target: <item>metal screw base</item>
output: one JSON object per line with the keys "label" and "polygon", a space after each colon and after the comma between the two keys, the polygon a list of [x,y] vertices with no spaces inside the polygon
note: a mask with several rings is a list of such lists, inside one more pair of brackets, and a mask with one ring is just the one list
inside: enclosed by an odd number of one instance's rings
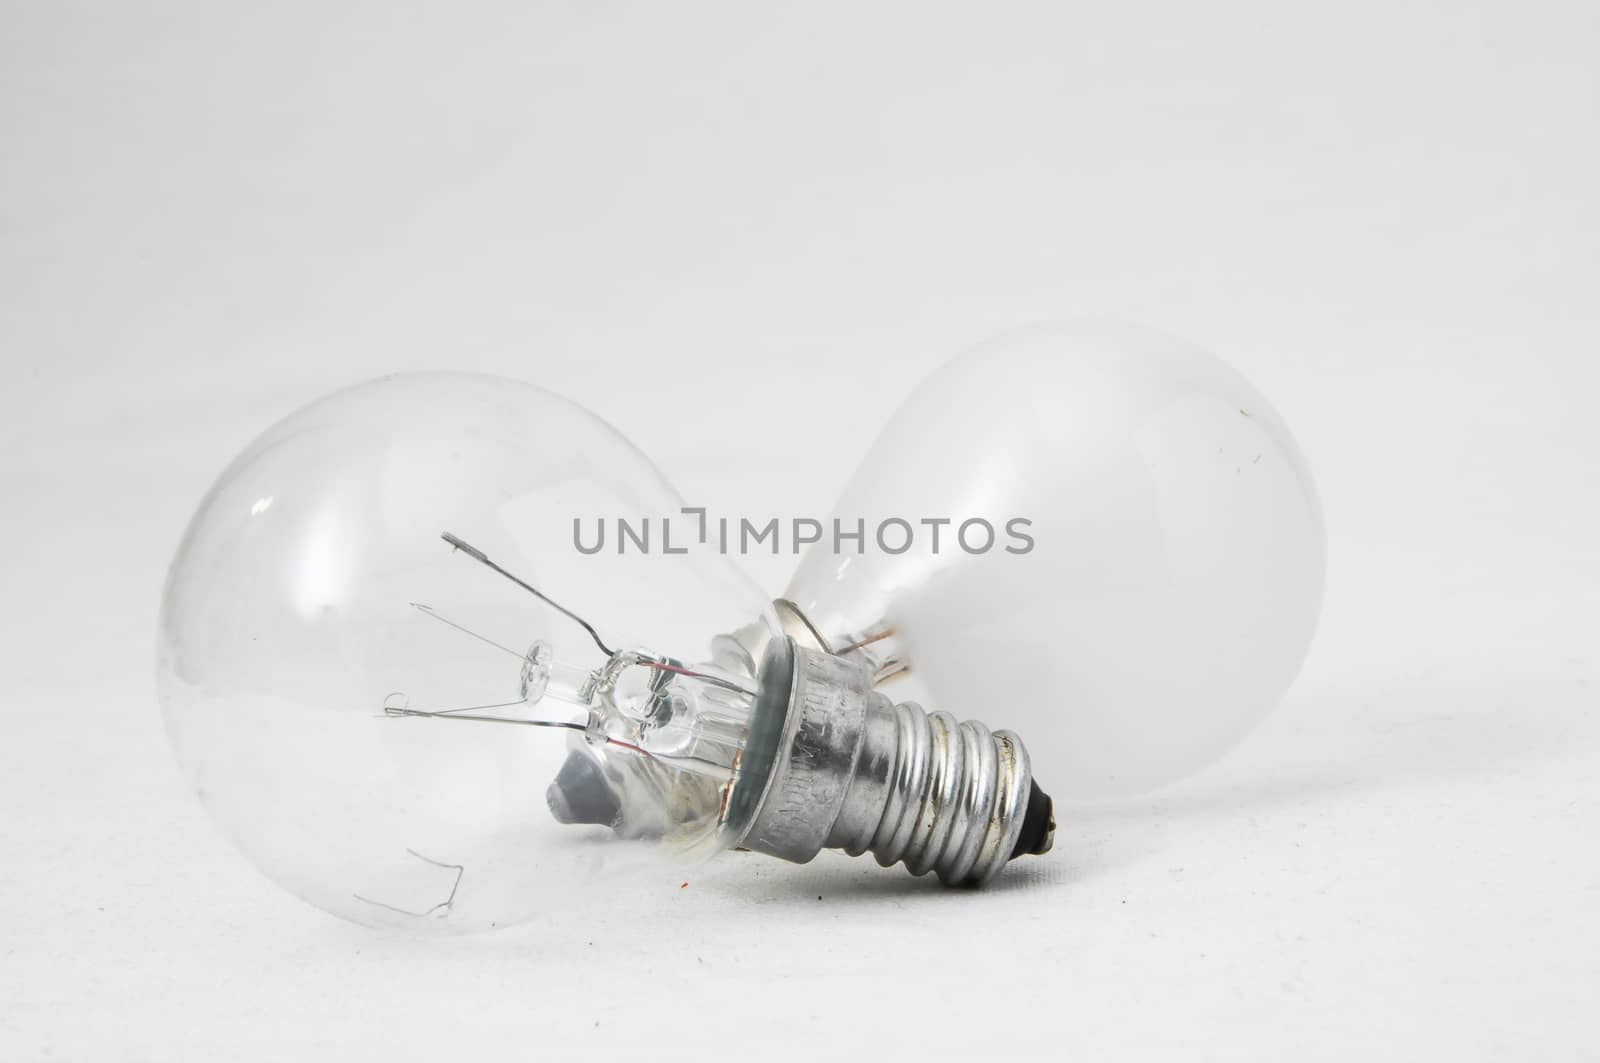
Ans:
{"label": "metal screw base", "polygon": [[1053,835],[1048,802],[1033,784],[1028,756],[1020,738],[1006,731],[992,732],[976,721],[959,722],[946,712],[927,713],[913,703],[894,704],[870,687],[871,678],[860,665],[796,645],[794,677],[781,752],[742,845],[796,862],[807,862],[826,846],[859,855],[870,850],[884,867],[901,861],[913,875],[934,871],[946,885],[983,885],[1016,854],[1047,851]]}
{"label": "metal screw base", "polygon": [[[1015,735],[1005,731],[992,733],[978,721],[960,722],[946,712],[927,713],[909,701],[891,707],[896,730],[893,765],[884,778],[872,770],[887,757],[865,758],[851,784],[851,790],[871,790],[869,800],[883,806],[875,830],[848,838],[837,822],[827,844],[857,855],[869,849],[884,867],[900,862],[915,876],[933,870],[945,885],[981,885],[996,875],[1009,859],[1015,847],[1031,785],[1031,773],[1025,749]],[[882,706],[871,706],[870,715],[882,710]]]}

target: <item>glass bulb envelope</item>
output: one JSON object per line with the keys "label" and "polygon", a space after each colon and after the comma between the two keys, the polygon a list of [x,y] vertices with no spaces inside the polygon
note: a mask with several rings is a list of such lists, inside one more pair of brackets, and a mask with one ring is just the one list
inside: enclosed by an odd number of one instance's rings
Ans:
{"label": "glass bulb envelope", "polygon": [[605,423],[578,406],[526,383],[458,373],[387,377],[322,399],[267,430],[218,479],[187,531],[169,575],[160,621],[159,678],[167,728],[180,760],[209,812],[263,872],[308,902],[361,924],[476,929],[505,925],[594,893],[595,882],[665,872],[658,857],[707,855],[735,841],[761,770],[752,767],[750,723],[764,699],[787,696],[787,643],[776,636],[759,668],[708,664],[713,637],[757,619],[777,631],[767,599],[724,558],[710,551],[579,550],[574,521],[623,520],[638,528],[678,512],[682,503],[649,461]]}
{"label": "glass bulb envelope", "polygon": [[1239,742],[1283,694],[1306,657],[1321,606],[1325,545],[1321,508],[1308,466],[1283,420],[1246,379],[1211,355],[1158,333],[1119,324],[1080,323],[1036,328],[1005,336],[947,364],[917,387],[890,419],[838,502],[835,514],[871,529],[896,520],[919,529],[910,547],[841,553],[820,543],[802,560],[784,597],[831,650],[861,657],[883,677],[907,670],[921,679],[935,704],[965,712],[1000,712],[1022,735],[1058,797],[1080,801],[1119,797],[1165,785],[1203,767]]}

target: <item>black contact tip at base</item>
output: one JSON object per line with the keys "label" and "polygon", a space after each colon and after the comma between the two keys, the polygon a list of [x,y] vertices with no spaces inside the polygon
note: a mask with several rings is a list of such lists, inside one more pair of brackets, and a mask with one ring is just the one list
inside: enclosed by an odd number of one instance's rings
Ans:
{"label": "black contact tip at base", "polygon": [[1049,851],[1053,844],[1055,829],[1052,800],[1035,782],[1031,782],[1029,795],[1021,829],[1009,859],[1014,859],[1022,855],[1040,855]]}

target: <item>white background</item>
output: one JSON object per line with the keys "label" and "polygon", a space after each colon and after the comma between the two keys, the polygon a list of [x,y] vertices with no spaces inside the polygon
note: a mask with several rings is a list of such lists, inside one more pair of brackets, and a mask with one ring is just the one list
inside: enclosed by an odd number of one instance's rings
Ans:
{"label": "white background", "polygon": [[[0,1058],[527,1059],[935,1056],[1418,1058],[1594,1058],[1600,1033],[1600,518],[1594,462],[1600,455],[1600,10],[1588,2],[1138,3],[1024,5],[263,5],[4,3],[0,28]],[[1084,313],[1137,319],[1195,339],[1247,372],[1295,427],[1322,485],[1332,547],[1325,621],[1307,670],[1282,707],[1240,751],[1157,797],[1064,816],[1056,849],[978,896],[830,855],[803,869],[734,854],[684,888],[618,897],[495,936],[415,941],[341,925],[261,880],[211,828],[168,755],[152,690],[153,624],[164,568],[192,506],[228,457],[271,420],[325,390],[394,369],[466,367],[528,378],[592,406],[655,456],[689,499],[729,511],[821,516],[892,405],[949,354],[1018,322]],[[767,558],[752,571],[776,591],[788,560]]]}

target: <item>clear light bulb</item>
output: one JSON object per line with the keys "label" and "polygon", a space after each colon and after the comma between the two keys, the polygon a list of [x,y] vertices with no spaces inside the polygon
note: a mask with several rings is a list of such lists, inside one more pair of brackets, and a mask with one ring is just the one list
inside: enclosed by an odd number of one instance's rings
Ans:
{"label": "clear light bulb", "polygon": [[862,660],[882,682],[909,669],[941,704],[988,712],[1001,705],[1049,773],[1056,796],[1085,801],[1143,791],[1185,776],[1234,746],[1280,697],[1301,665],[1315,627],[1323,583],[1324,533],[1318,500],[1305,461],[1279,416],[1243,378],[1216,359],[1168,337],[1124,326],[1084,324],[1039,328],[1007,337],[947,364],[916,389],[889,421],[834,510],[851,533],[864,521],[866,543],[837,552],[827,535],[803,559],[778,609],[786,628],[802,642]]}
{"label": "clear light bulb", "polygon": [[[681,511],[682,503],[649,462],[609,426],[578,406],[531,385],[467,374],[389,377],[330,396],[273,426],[231,464],[201,504],[169,573],[160,624],[159,677],[168,735],[208,810],[264,873],[309,902],[358,923],[472,929],[508,924],[593,897],[596,884],[660,871],[660,856],[699,858],[736,845],[803,862],[825,845],[865,852],[958,882],[985,882],[1011,857],[1049,846],[1049,814],[1016,736],[959,724],[971,754],[934,754],[915,739],[944,721],[880,697],[862,666],[791,644],[764,596],[720,553],[657,540],[650,549],[579,550],[575,522],[602,517],[641,529]],[[753,652],[726,633],[762,631]]]}

